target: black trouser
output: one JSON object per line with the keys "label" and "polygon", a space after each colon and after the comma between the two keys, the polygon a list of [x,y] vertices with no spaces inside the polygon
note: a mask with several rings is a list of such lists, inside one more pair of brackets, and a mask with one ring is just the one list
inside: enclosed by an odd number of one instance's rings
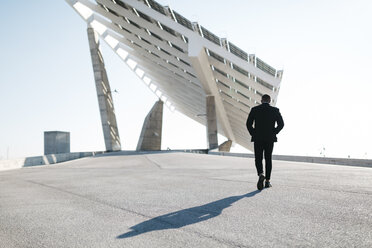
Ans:
{"label": "black trouser", "polygon": [[265,160],[265,164],[266,180],[270,180],[271,173],[272,167],[272,154],[273,150],[274,142],[268,141],[255,141],[254,143],[255,163],[258,175],[259,175],[264,172],[263,171],[263,166],[262,162],[263,158],[263,152],[264,154]]}

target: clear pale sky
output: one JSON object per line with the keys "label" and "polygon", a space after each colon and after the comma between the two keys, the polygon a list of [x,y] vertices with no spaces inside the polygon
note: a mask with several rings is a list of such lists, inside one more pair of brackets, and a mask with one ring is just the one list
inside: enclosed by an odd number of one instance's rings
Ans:
{"label": "clear pale sky", "polygon": [[[274,154],[319,156],[324,147],[326,156],[362,158],[372,158],[372,98],[372,82],[371,78],[372,68],[372,0],[204,0],[158,0],[165,5],[169,5],[189,19],[198,22],[220,37],[227,37],[230,41],[249,53],[253,53],[277,69],[284,69],[284,74],[277,104],[285,120],[285,127],[278,137],[279,142],[275,144]],[[55,130],[71,132],[71,152],[105,150],[86,32],[86,24],[64,0],[22,0],[17,1],[2,1],[0,12],[0,29],[2,33],[0,41],[1,56],[0,65],[1,74],[0,85],[0,159],[43,155],[43,132]],[[114,101],[123,150],[135,150],[145,116],[157,99],[147,88],[103,42],[102,50],[111,87],[120,93],[114,94]],[[206,148],[206,135],[204,127],[177,112],[173,113],[165,108],[163,128],[163,148]],[[247,151],[237,145],[232,151]],[[219,136],[220,143],[226,140]]]}

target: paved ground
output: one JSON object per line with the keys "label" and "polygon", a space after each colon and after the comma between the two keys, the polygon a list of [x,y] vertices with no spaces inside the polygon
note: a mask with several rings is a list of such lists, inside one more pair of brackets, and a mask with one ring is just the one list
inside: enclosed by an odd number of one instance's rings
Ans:
{"label": "paved ground", "polygon": [[0,172],[0,247],[274,247],[372,247],[372,169],[341,166],[275,161],[272,179],[273,188],[257,191],[254,163],[252,159],[194,154],[175,153],[171,154],[156,154],[86,158],[56,165]]}

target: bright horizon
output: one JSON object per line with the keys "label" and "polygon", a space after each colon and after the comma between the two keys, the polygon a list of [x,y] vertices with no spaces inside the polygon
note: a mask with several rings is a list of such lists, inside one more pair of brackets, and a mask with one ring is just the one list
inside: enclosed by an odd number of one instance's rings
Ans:
{"label": "bright horizon", "polygon": [[[285,126],[275,145],[274,154],[319,156],[324,154],[328,157],[372,158],[371,131],[372,122],[370,94],[372,90],[372,83],[369,75],[372,55],[372,34],[369,30],[372,22],[372,2],[367,0],[347,1],[291,1],[287,0],[255,1],[206,1],[158,0],[161,4],[170,6],[192,21],[196,21],[220,37],[224,37],[249,53],[253,53],[275,68],[284,70],[277,106],[283,115]],[[4,35],[0,41],[3,57],[1,61],[2,74],[0,100],[1,105],[0,144],[0,159],[43,155],[43,132],[54,130],[71,132],[71,152],[105,150],[86,31],[86,24],[64,0],[55,1],[37,0],[4,3],[0,11],[1,29]],[[116,114],[123,150],[135,150],[144,119],[157,98],[105,43],[100,43],[111,87],[119,92],[113,95]],[[164,107],[162,149],[203,149],[207,148],[205,127],[177,112],[173,113]],[[231,152],[249,152],[237,144]],[[219,136],[219,144],[226,140]]]}

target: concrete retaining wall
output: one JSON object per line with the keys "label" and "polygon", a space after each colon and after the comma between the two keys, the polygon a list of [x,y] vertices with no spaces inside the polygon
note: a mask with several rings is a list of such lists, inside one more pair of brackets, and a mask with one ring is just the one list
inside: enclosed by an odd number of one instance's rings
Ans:
{"label": "concrete retaining wall", "polygon": [[[176,152],[197,153],[213,155],[226,156],[241,157],[254,158],[254,154],[244,153],[217,152],[213,152],[202,149],[188,150],[183,150],[178,150],[158,151],[148,152],[126,151],[106,153],[104,152],[84,152],[57,154],[47,155],[8,160],[0,160],[0,171],[15,169],[33,166],[54,164],[68,161],[81,158],[101,155],[99,156],[131,155],[135,155],[151,153],[172,153]],[[273,160],[277,160],[312,163],[328,164],[352,166],[367,167],[372,168],[372,160],[362,159],[333,158],[321,157],[296,156],[282,155],[273,155]]]}
{"label": "concrete retaining wall", "polygon": [[89,157],[105,153],[103,152],[78,152],[74,153],[54,154],[42,156],[29,157],[17,159],[8,160],[4,160],[0,161],[0,171],[5,170],[16,169],[26,167],[42,165],[46,165],[59,163],[68,161],[85,157]]}
{"label": "concrete retaining wall", "polygon": [[[364,159],[357,159],[339,158],[317,157],[300,156],[278,155],[273,155],[273,160],[280,160],[287,161],[300,162],[315,163],[326,164],[343,165],[352,166],[367,167],[371,167],[372,169],[372,160]],[[254,154],[237,153],[219,152],[209,152],[208,154],[214,155],[227,156],[243,157],[254,158]]]}

